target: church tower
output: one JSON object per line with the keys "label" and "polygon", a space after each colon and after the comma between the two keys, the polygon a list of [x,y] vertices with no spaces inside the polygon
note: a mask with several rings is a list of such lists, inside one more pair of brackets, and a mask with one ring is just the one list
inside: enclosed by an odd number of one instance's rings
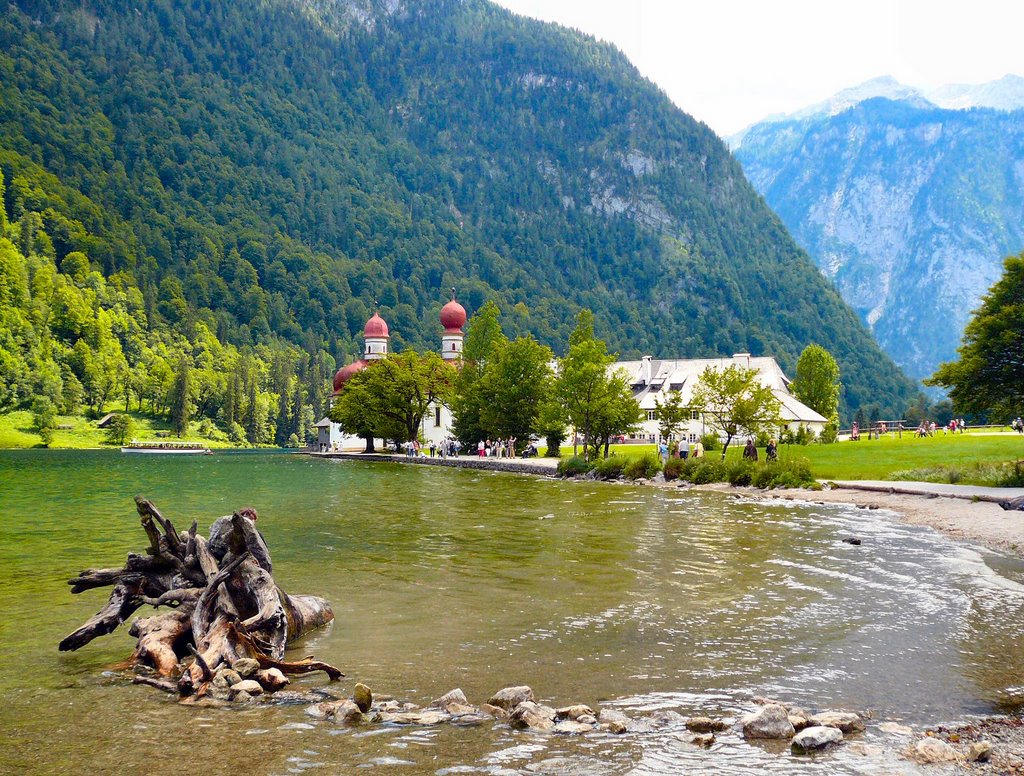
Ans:
{"label": "church tower", "polygon": [[463,306],[456,301],[454,288],[451,288],[451,300],[442,309],[440,313],[440,321],[445,330],[442,336],[442,348],[441,353],[444,360],[451,362],[460,361],[462,357],[464,335],[462,328],[467,320],[467,314]]}
{"label": "church tower", "polygon": [[363,358],[368,361],[383,359],[388,354],[389,328],[382,317],[376,311],[373,316],[368,320],[364,328],[364,337],[365,345]]}

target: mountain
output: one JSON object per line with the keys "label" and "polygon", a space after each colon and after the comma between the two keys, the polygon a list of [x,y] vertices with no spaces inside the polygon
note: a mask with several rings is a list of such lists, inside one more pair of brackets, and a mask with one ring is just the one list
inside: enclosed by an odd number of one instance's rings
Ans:
{"label": "mountain", "polygon": [[[882,346],[910,376],[929,376],[941,361],[953,359],[963,328],[982,294],[1000,275],[1003,258],[1024,248],[1024,111],[987,108],[943,109],[930,101],[965,99],[1009,106],[1021,79],[1008,78],[973,90],[940,89],[925,95],[915,90],[905,91],[894,80],[874,81],[844,95],[861,94],[866,99],[829,101],[838,109],[818,109],[755,125],[746,131],[734,153],[752,183],[871,329]],[[888,96],[869,96],[883,90]]]}
{"label": "mountain", "polygon": [[[284,341],[343,363],[359,351],[362,325],[376,305],[391,325],[394,347],[438,347],[437,313],[451,285],[471,312],[491,297],[499,302],[509,334],[530,333],[561,351],[580,306],[594,310],[599,334],[625,358],[651,353],[683,357],[744,351],[775,355],[790,372],[802,347],[816,340],[834,352],[843,370],[845,412],[873,401],[899,412],[915,391],[748,183],[740,167],[710,129],[681,112],[613,47],[564,28],[525,19],[482,0],[157,0],[127,5],[113,0],[18,0],[0,19],[0,143],[8,213],[14,225],[37,210],[58,266],[69,251],[85,251],[95,270],[141,291],[146,326],[189,334],[198,322],[233,347],[253,349]],[[45,175],[79,195],[55,206],[24,181]],[[84,230],[62,228],[64,221],[88,224]]]}

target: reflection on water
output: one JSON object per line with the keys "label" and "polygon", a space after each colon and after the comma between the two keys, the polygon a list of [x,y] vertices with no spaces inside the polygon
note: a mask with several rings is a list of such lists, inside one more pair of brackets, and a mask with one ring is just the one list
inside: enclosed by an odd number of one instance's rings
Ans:
{"label": "reflection on water", "polygon": [[[82,567],[116,565],[145,543],[130,496],[143,492],[183,527],[196,518],[204,531],[216,515],[254,504],[274,557],[276,578],[289,591],[322,594],[334,603],[338,621],[300,646],[343,669],[375,690],[422,703],[458,685],[477,703],[503,685],[529,683],[545,702],[613,705],[628,712],[659,709],[737,715],[755,694],[777,695],[811,707],[870,709],[877,718],[930,723],[993,711],[1018,700],[1024,604],[1021,564],[1009,558],[989,558],[879,512],[587,483],[567,483],[472,471],[317,461],[277,454],[166,458],[81,452],[0,452],[0,642],[5,646],[0,725],[12,735],[0,754],[0,772],[178,773],[183,762],[201,764],[204,773],[347,772],[356,765],[381,773],[615,773],[892,772],[888,756],[865,758],[849,752],[802,760],[722,734],[712,753],[697,750],[679,730],[616,738],[602,734],[572,739],[515,733],[503,727],[348,730],[309,720],[299,707],[278,706],[214,712],[188,709],[103,671],[130,651],[131,639],[122,632],[70,655],[57,653],[55,643],[103,604],[99,590],[71,597],[64,581]],[[841,541],[860,536],[861,547]]]}

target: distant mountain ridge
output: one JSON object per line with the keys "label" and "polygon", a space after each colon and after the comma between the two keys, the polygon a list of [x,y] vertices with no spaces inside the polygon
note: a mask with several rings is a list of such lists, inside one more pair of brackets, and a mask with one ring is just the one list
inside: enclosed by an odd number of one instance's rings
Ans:
{"label": "distant mountain ridge", "polygon": [[[983,292],[998,278],[1003,257],[1024,248],[1024,79],[1010,75],[989,85],[944,87],[927,93],[907,87],[890,78],[872,80],[791,116],[767,120],[744,131],[734,152],[752,182],[807,251],[874,332],[882,347],[913,377],[928,377],[939,363],[953,357],[964,325]],[[935,103],[968,107],[943,108]]]}

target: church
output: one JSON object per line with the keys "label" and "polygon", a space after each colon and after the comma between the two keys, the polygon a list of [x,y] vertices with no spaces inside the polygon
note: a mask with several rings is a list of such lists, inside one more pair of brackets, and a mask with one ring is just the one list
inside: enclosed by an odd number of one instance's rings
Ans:
{"label": "church", "polygon": [[[390,335],[387,323],[376,311],[364,326],[364,349],[362,358],[339,369],[334,376],[332,400],[344,390],[345,383],[355,374],[369,367],[373,361],[385,358],[388,354]],[[440,354],[447,363],[459,364],[462,358],[464,335],[463,328],[468,320],[464,307],[456,300],[453,288],[451,300],[442,307],[439,318],[442,329]],[[339,424],[332,422],[328,416],[316,424],[318,449],[357,452],[365,449],[365,439],[344,433]],[[451,435],[453,420],[450,409],[445,404],[432,404],[420,424],[420,438],[427,443],[439,443]],[[378,449],[382,447],[382,440],[376,440],[375,445]]]}
{"label": "church", "polygon": [[[666,391],[680,391],[685,406],[705,368],[724,369],[732,365],[755,369],[761,383],[771,389],[781,405],[782,428],[794,431],[804,425],[817,437],[824,428],[828,420],[795,398],[790,391],[790,382],[773,356],[755,357],[748,353],[738,353],[729,358],[681,359],[657,359],[646,355],[639,360],[614,362],[609,371],[621,371],[627,375],[634,395],[644,414],[644,419],[639,429],[622,441],[651,444],[660,438],[655,400]],[[338,370],[333,381],[333,398],[338,395],[352,376],[388,354],[389,327],[376,311],[364,326],[364,350],[362,358]],[[455,365],[461,362],[467,312],[455,298],[454,288],[451,299],[440,311],[441,339],[441,356]],[[326,416],[316,425],[318,449],[361,452],[365,447],[365,440],[346,433]],[[440,404],[431,406],[421,423],[420,431],[421,441],[438,443],[452,435],[453,418],[447,405]],[[700,413],[692,410],[689,421],[676,437],[694,442],[710,430]]]}

